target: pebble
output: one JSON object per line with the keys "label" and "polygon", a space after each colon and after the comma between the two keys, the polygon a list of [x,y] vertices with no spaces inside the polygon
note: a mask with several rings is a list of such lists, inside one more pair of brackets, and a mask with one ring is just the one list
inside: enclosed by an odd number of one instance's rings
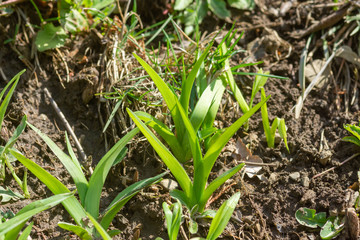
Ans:
{"label": "pebble", "polygon": [[275,173],[271,173],[269,177],[269,181],[271,184],[276,182],[277,178],[277,174]]}
{"label": "pebble", "polygon": [[176,181],[169,179],[162,179],[164,180],[160,181],[160,185],[164,187],[166,189],[170,191],[171,191],[177,188],[178,187],[178,183]]}
{"label": "pebble", "polygon": [[294,172],[289,175],[289,176],[292,180],[297,181],[298,181],[300,177],[300,173],[298,172]]}
{"label": "pebble", "polygon": [[307,186],[308,188],[310,184],[310,180],[309,177],[306,176],[302,178],[301,182],[303,186],[307,188]]}

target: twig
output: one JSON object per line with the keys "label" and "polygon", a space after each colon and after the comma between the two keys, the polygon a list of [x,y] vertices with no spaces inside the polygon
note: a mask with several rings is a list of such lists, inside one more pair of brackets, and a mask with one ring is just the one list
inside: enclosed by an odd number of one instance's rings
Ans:
{"label": "twig", "polygon": [[46,95],[49,99],[52,106],[56,112],[60,119],[61,119],[67,130],[70,134],[74,140],[76,146],[80,154],[81,159],[82,157],[83,162],[86,162],[87,158],[85,153],[81,145],[71,127],[61,110],[59,108],[56,102],[55,102],[47,88],[44,88],[44,91]]}
{"label": "twig", "polygon": [[312,177],[312,179],[314,179],[327,173],[330,171],[334,170],[336,168],[341,166],[351,160],[355,158],[360,155],[360,153],[355,153],[357,154],[353,154],[353,155],[342,162],[337,166],[333,167],[322,172]]}

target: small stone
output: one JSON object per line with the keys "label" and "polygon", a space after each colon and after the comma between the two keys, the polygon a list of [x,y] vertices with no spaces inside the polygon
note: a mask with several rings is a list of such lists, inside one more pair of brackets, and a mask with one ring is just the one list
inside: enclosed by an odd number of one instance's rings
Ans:
{"label": "small stone", "polygon": [[309,177],[306,176],[302,178],[301,182],[304,187],[308,188],[310,184],[310,180]]}
{"label": "small stone", "polygon": [[162,179],[164,180],[160,181],[160,185],[161,185],[166,189],[170,191],[171,191],[177,188],[178,187],[178,183],[176,181],[169,179]]}
{"label": "small stone", "polygon": [[289,175],[289,176],[292,180],[297,181],[298,181],[300,177],[300,173],[298,172],[294,172]]}
{"label": "small stone", "polygon": [[276,182],[277,178],[277,174],[275,173],[271,173],[269,177],[269,181],[271,184]]}

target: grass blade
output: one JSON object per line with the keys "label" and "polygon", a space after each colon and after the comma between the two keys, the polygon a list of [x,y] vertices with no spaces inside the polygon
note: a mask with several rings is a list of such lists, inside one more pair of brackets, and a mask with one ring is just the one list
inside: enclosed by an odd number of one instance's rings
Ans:
{"label": "grass blade", "polygon": [[182,123],[180,120],[179,116],[179,112],[177,104],[178,100],[177,96],[173,93],[167,85],[155,71],[155,70],[150,67],[145,61],[135,54],[134,55],[135,57],[150,76],[159,90],[169,109],[174,121],[178,136],[178,139],[182,140],[184,132]]}
{"label": "grass blade", "polygon": [[27,240],[31,232],[33,224],[35,223],[33,222],[31,222],[25,229],[21,234],[18,239],[19,240]]}
{"label": "grass blade", "polygon": [[[238,103],[243,113],[247,113],[245,112],[249,111],[249,107],[246,102],[234,79],[230,66],[229,59],[226,59],[224,63],[225,63],[225,72],[223,76],[224,76],[229,85],[231,90],[234,94],[234,96]],[[225,43],[224,45],[223,43],[221,47],[222,53],[223,54],[225,54],[227,50]]]}
{"label": "grass blade", "polygon": [[24,116],[21,121],[21,122],[14,132],[11,138],[9,139],[1,152],[1,157],[3,154],[3,153],[7,152],[8,148],[12,148],[18,138],[25,128],[26,126],[26,122],[27,118],[25,114]]}
{"label": "grass blade", "polygon": [[[266,139],[266,140],[268,144],[271,140],[270,123],[269,123],[267,107],[267,103],[264,103],[262,107],[261,106],[261,111],[263,126]],[[262,100],[266,98],[266,96],[264,88],[261,88],[261,98]]]}
{"label": "grass blade", "polygon": [[58,158],[67,170],[73,179],[74,182],[77,188],[81,202],[84,203],[86,194],[87,194],[88,188],[88,183],[82,170],[80,166],[77,164],[66,154],[47,136],[34,126],[32,124],[28,123],[29,127],[38,134],[49,147],[52,151]]}
{"label": "grass blade", "polygon": [[3,235],[9,232],[14,229],[19,225],[24,223],[31,217],[58,204],[67,199],[74,196],[73,195],[72,193],[66,193],[64,194],[58,194],[50,197],[46,199],[36,201],[29,204],[23,208],[12,218],[5,222],[0,224],[0,235]]}
{"label": "grass blade", "polygon": [[128,187],[117,195],[115,199],[113,200],[104,212],[105,212],[100,224],[105,229],[107,229],[115,216],[126,203],[129,200],[136,194],[141,190],[155,183],[160,180],[163,176],[167,174],[167,172],[163,173],[151,178],[145,179],[141,181],[135,183]]}
{"label": "grass blade", "polygon": [[136,116],[137,116],[149,126],[155,130],[166,142],[171,149],[173,153],[181,163],[185,161],[186,152],[184,151],[177,138],[166,125],[159,120],[147,113],[138,111],[139,112],[135,112]]}
{"label": "grass blade", "polygon": [[[0,130],[2,127],[2,125],[6,110],[14,91],[20,78],[20,77],[26,70],[24,69],[13,77],[1,92],[0,95],[0,100],[1,100],[7,89],[11,86],[11,87],[1,104],[0,107]],[[10,85],[13,84],[12,86]]]}
{"label": "grass blade", "polygon": [[205,176],[209,176],[209,175],[214,164],[221,151],[226,144],[229,140],[242,125],[270,98],[270,94],[269,96],[262,100],[262,101],[252,108],[247,112],[239,119],[228,128],[225,131],[225,132],[220,135],[209,148],[207,152],[204,157],[205,171]]}
{"label": "grass blade", "polygon": [[122,150],[131,139],[139,132],[139,128],[135,128],[128,133],[117,142],[105,155],[100,161],[96,167],[89,181],[89,185],[85,200],[85,210],[89,212],[93,217],[97,218],[99,214],[99,208],[100,200],[102,189],[109,171],[115,161]]}
{"label": "grass blade", "polygon": [[59,221],[58,226],[65,230],[70,231],[74,233],[83,240],[91,240],[93,239],[91,235],[86,229],[80,226],[71,224],[69,223],[64,222],[60,222]]}
{"label": "grass blade", "polygon": [[182,82],[182,92],[180,97],[180,101],[181,105],[185,111],[186,115],[188,115],[188,111],[190,96],[192,87],[199,70],[204,61],[204,60],[212,46],[212,42],[205,50],[199,58],[194,65],[194,66],[190,72],[186,80]]}
{"label": "grass blade", "polygon": [[[28,159],[21,154],[9,148],[10,153],[15,157],[28,169],[42,182],[48,187],[53,194],[69,193],[70,192],[67,187],[63,184],[56,178],[32,161]],[[73,196],[68,199],[62,202],[63,205],[78,225],[81,225],[81,221],[83,217],[86,217],[85,211],[76,198]]]}
{"label": "grass blade", "polygon": [[227,180],[230,178],[244,167],[245,164],[243,163],[227,171],[218,177],[213,181],[212,181],[206,189],[203,195],[203,197],[201,201],[202,206],[199,206],[199,208],[204,207],[207,201],[213,193],[216,190]]}
{"label": "grass blade", "polygon": [[163,161],[170,170],[178,182],[181,187],[188,197],[190,196],[190,191],[192,188],[192,184],[190,179],[183,167],[165,146],[161,142],[146,126],[130,109],[126,109],[129,115],[152,146]]}
{"label": "grass blade", "polygon": [[217,212],[210,226],[209,232],[207,238],[205,239],[210,240],[216,240],[219,235],[223,232],[227,224],[230,219],[233,212],[240,198],[240,192],[238,192],[235,194],[223,204]]}
{"label": "grass blade", "polygon": [[111,236],[106,232],[106,231],[96,220],[90,213],[86,213],[88,217],[93,224],[97,231],[104,240],[112,240]]}
{"label": "grass blade", "polygon": [[289,149],[287,142],[287,135],[285,121],[284,119],[280,119],[279,127],[278,130],[279,128],[279,133],[281,137],[284,141],[285,146],[288,152],[290,152]]}

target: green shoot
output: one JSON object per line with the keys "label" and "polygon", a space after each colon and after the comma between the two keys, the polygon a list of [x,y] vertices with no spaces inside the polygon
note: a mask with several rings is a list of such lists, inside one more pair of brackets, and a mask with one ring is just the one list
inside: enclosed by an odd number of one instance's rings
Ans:
{"label": "green shoot", "polygon": [[[66,193],[62,194],[58,194],[45,199],[36,201],[29,204],[23,208],[12,218],[6,221],[7,222],[0,223],[0,237],[5,235],[5,240],[17,239],[18,235],[25,224],[31,217],[39,213],[57,205],[58,204],[73,196],[73,193]],[[29,233],[29,228],[23,232],[27,231],[27,236]],[[24,239],[24,233],[19,237]],[[30,229],[31,231],[31,226]]]}
{"label": "green shoot", "polygon": [[[105,239],[109,239],[106,231],[116,215],[127,202],[137,193],[142,189],[160,180],[166,173],[161,174],[152,178],[146,179],[133,184],[118,194],[101,215],[101,219],[99,213],[101,194],[105,181],[111,167],[123,159],[125,145],[140,131],[136,128],[127,134],[112,147],[99,162],[94,171],[89,181],[85,177],[80,164],[77,159],[70,145],[69,140],[66,135],[66,140],[70,157],[66,154],[49,138],[29,123],[27,124],[43,139],[69,172],[76,186],[79,196],[80,202],[74,197],[64,200],[62,204],[75,221],[76,225],[65,223],[60,223],[59,226],[72,231],[79,236],[85,239],[92,239],[100,235]],[[55,194],[66,193],[70,192],[68,188],[57,179],[35,163],[22,155],[10,149],[10,152]],[[83,220],[87,218],[93,223],[93,227],[86,226]],[[98,221],[101,223],[94,223]]]}
{"label": "green shoot", "polygon": [[170,240],[176,240],[178,235],[179,231],[182,221],[182,206],[180,202],[177,202],[171,205],[172,211],[171,210],[169,206],[166,202],[163,202],[163,210],[164,210],[167,227],[168,235]]}
{"label": "green shoot", "polygon": [[[0,146],[0,179],[5,179],[5,166],[9,169],[13,177],[23,191],[26,198],[31,198],[27,188],[27,171],[25,170],[24,174],[24,178],[22,181],[16,174],[13,165],[12,167],[12,162],[17,160],[9,153],[9,149],[15,150],[13,147],[20,135],[24,130],[26,126],[26,116],[24,116],[21,122],[14,132],[12,137],[8,140],[5,146]],[[0,101],[3,97],[8,89],[8,91],[2,102],[0,106],[0,130],[1,130],[6,110],[12,96],[17,85],[21,75],[25,72],[25,69],[13,77],[0,93]]]}
{"label": "green shoot", "polygon": [[[266,102],[261,108],[261,111],[263,126],[268,147],[273,148],[275,144],[276,129],[277,131],[278,129],[281,138],[283,139],[286,148],[289,153],[289,150],[287,142],[287,137],[285,121],[284,119],[276,117],[273,122],[270,128],[270,125],[268,117],[267,104],[266,106]],[[265,99],[266,97],[265,91],[264,88],[261,88],[261,99]]]}

